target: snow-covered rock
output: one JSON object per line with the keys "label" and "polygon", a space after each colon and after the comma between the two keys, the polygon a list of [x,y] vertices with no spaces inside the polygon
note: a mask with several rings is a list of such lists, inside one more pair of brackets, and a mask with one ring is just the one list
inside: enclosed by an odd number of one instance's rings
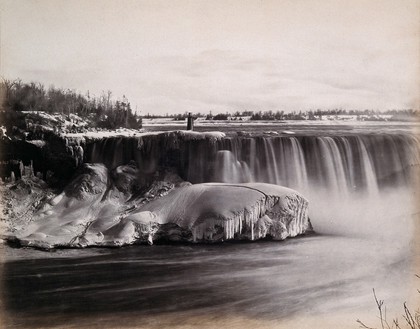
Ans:
{"label": "snow-covered rock", "polygon": [[156,241],[209,242],[241,239],[256,240],[264,237],[280,240],[302,234],[312,229],[307,214],[308,201],[296,191],[280,186],[261,183],[234,184],[212,183],[190,185],[180,183],[178,178],[166,176],[174,182],[154,183],[148,192],[136,195],[133,185],[136,179],[136,170],[133,164],[119,167],[110,173],[103,164],[85,164],[73,180],[61,194],[45,202],[34,215],[34,219],[30,225],[9,238],[19,241],[21,245],[43,248],[101,246],[119,246],[137,243],[152,243]]}
{"label": "snow-covered rock", "polygon": [[155,214],[155,218],[146,222],[138,222],[144,224],[155,223],[160,225],[169,223],[175,224],[182,229],[192,232],[192,241],[220,241],[234,239],[246,239],[253,240],[268,237],[279,240],[305,233],[309,226],[307,211],[308,202],[297,192],[287,188],[276,185],[260,183],[234,184],[215,183],[207,183],[203,184],[197,184],[175,190],[163,198],[158,199],[146,205],[133,214],[127,217],[127,220],[145,211]]}

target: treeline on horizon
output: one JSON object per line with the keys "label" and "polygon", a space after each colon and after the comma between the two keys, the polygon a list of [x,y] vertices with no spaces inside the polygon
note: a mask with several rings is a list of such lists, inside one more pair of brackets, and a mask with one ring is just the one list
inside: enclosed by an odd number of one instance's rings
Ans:
{"label": "treeline on horizon", "polygon": [[[208,114],[204,114],[200,112],[191,113],[192,117],[197,118],[201,117],[207,120],[243,120],[243,118],[247,118],[250,120],[262,120],[266,121],[277,120],[318,120],[325,116],[340,116],[344,115],[362,117],[369,120],[381,120],[377,115],[389,115],[391,116],[390,120],[394,120],[403,121],[407,120],[420,119],[420,112],[412,109],[395,109],[382,111],[365,109],[366,110],[325,109],[327,110],[316,109],[318,110],[298,111],[293,111],[289,112],[281,111],[274,111],[270,110],[266,111],[237,111],[233,113],[219,113],[213,116],[211,112]],[[190,114],[186,111],[185,113],[172,115],[167,114],[163,115],[155,115],[148,113],[142,117],[146,119],[167,118],[172,118],[175,120],[185,120]]]}
{"label": "treeline on horizon", "polygon": [[59,113],[66,115],[74,114],[89,120],[94,127],[109,129],[115,129],[120,127],[138,129],[142,127],[142,119],[132,109],[130,103],[124,95],[121,100],[113,100],[111,91],[104,92],[98,97],[91,97],[89,92],[83,95],[70,89],[64,89],[51,86],[47,89],[43,84],[34,82],[26,83],[19,79],[14,80],[3,80],[1,84],[2,100],[0,107],[2,111],[1,122],[19,120],[19,114],[23,111],[42,111],[50,114]]}

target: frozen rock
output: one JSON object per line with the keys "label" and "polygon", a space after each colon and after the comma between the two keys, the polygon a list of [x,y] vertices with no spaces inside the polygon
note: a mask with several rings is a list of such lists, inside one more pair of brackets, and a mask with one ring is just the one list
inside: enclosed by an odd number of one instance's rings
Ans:
{"label": "frozen rock", "polygon": [[113,176],[114,182],[118,190],[124,193],[130,193],[135,189],[137,184],[138,170],[136,164],[133,162],[131,162],[127,165],[118,166],[111,174]]}
{"label": "frozen rock", "polygon": [[[261,183],[235,184],[212,183],[194,185],[177,189],[165,197],[149,203],[137,211],[149,211],[157,215],[154,222],[160,225],[170,223],[178,225],[180,228],[192,232],[192,241],[209,241],[237,239],[245,239],[254,240],[267,237],[280,240],[304,233],[310,228],[307,213],[308,202],[297,192],[281,186]],[[222,229],[223,235],[217,234]]]}
{"label": "frozen rock", "polygon": [[281,186],[262,183],[235,184],[215,183],[188,185],[169,183],[168,188],[151,201],[146,203],[144,197],[132,198],[129,202],[122,191],[127,191],[135,180],[136,172],[133,166],[120,167],[110,175],[104,165],[96,164],[85,164],[79,173],[61,194],[46,202],[49,207],[40,207],[33,222],[14,237],[23,245],[42,248],[104,246],[119,246],[140,243],[152,244],[156,241],[185,242],[217,242],[229,240],[254,240],[265,238],[280,240],[309,232],[311,228],[307,213],[308,201],[296,191]]}

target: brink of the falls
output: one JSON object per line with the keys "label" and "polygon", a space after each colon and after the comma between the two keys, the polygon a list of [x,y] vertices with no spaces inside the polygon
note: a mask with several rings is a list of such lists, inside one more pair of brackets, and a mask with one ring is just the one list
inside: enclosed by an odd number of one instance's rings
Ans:
{"label": "brink of the falls", "polygon": [[230,240],[255,240],[263,238],[282,240],[312,231],[308,216],[308,202],[304,197],[294,190],[276,185],[261,183],[234,184],[220,183],[188,184],[175,175],[167,175],[164,180],[155,182],[155,190],[142,193],[132,192],[137,176],[135,164],[121,165],[110,172],[103,164],[84,164],[78,173],[62,193],[46,201],[34,214],[34,219],[30,225],[10,238],[21,245],[47,249],[61,247],[116,246],[147,243],[151,244],[157,241],[170,242],[216,242]]}

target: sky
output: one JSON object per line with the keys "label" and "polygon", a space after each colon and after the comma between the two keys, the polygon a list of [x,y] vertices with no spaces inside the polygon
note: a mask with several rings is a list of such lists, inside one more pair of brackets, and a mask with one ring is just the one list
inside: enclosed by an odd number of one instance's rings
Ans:
{"label": "sky", "polygon": [[383,110],[409,108],[420,109],[420,0],[223,0],[143,0],[0,0],[0,75],[4,78],[40,82],[47,86],[73,89],[84,94],[88,91],[98,97],[102,91],[112,90],[115,100],[125,95],[140,114],[168,114],[189,112],[216,113],[250,110],[281,110],[285,111],[334,108]]}

